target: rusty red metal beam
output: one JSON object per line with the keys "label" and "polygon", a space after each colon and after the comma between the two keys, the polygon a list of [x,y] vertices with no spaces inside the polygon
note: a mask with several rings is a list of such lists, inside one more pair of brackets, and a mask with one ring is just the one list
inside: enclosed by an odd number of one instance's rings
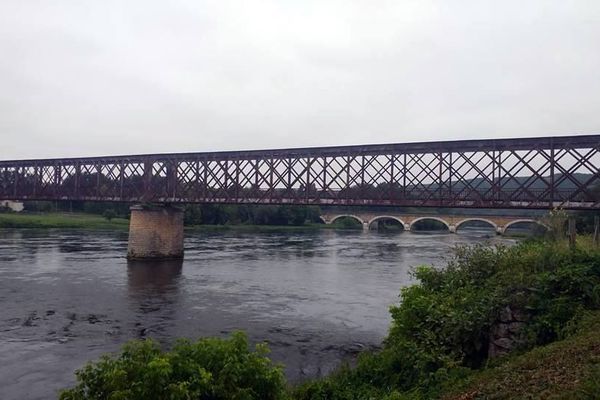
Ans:
{"label": "rusty red metal beam", "polygon": [[74,200],[140,202],[354,205],[442,207],[534,208],[600,209],[600,135],[569,136],[514,139],[473,140],[243,151],[162,154],[31,160],[0,161],[0,199],[23,200]]}

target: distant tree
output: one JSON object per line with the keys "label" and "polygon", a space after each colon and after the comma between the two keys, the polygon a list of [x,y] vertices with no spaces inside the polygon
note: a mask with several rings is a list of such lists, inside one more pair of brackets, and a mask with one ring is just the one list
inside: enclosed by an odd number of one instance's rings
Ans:
{"label": "distant tree", "polygon": [[103,217],[109,221],[110,221],[117,216],[115,210],[111,209],[106,209],[102,214]]}
{"label": "distant tree", "polygon": [[184,225],[197,225],[202,224],[202,210],[201,206],[193,204],[185,205],[184,218]]}

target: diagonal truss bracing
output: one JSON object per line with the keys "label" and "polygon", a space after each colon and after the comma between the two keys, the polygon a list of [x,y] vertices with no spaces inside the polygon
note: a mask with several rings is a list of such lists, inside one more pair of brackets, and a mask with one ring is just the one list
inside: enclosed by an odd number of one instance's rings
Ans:
{"label": "diagonal truss bracing", "polygon": [[34,160],[0,161],[0,199],[21,200],[74,200],[140,202],[197,203],[370,205],[512,208],[541,208],[600,209],[600,135],[519,139],[479,140],[251,151],[172,154]]}

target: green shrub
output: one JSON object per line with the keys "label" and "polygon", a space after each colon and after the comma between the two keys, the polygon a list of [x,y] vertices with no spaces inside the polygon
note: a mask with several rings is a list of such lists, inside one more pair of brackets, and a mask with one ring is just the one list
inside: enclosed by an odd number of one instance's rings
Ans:
{"label": "green shrub", "polygon": [[255,351],[250,351],[246,336],[238,331],[229,339],[208,338],[194,342],[179,340],[170,352],[163,352],[157,343],[151,340],[133,341],[125,345],[121,354],[117,357],[103,356],[97,363],[90,363],[76,373],[78,382],[75,387],[61,392],[60,400],[104,399],[151,400],[197,399],[216,400],[234,399],[245,400],[259,399],[263,400],[287,398],[283,373],[280,367],[274,366],[266,356],[268,352],[266,345],[261,344],[257,345]]}

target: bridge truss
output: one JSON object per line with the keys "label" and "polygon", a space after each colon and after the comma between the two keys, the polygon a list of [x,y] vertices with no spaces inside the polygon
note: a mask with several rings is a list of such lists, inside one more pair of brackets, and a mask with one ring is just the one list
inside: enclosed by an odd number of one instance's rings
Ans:
{"label": "bridge truss", "polygon": [[537,208],[600,209],[600,135],[490,140],[478,140],[267,150],[120,156],[81,158],[0,161],[0,199],[23,200],[71,200],[139,202],[352,205],[439,207]]}

